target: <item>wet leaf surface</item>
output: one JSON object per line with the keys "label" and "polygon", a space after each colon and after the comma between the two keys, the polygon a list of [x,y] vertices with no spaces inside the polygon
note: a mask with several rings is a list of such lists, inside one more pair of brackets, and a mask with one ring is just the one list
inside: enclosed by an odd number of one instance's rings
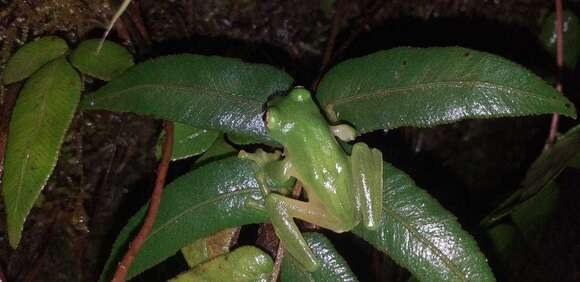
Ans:
{"label": "wet leaf surface", "polygon": [[[134,261],[128,273],[128,279],[157,264],[174,254],[181,248],[194,241],[226,228],[236,227],[240,225],[264,222],[267,218],[266,213],[262,206],[263,202],[263,196],[254,177],[256,171],[256,167],[253,162],[233,157],[205,165],[177,179],[166,186],[160,206],[156,221],[151,232]],[[139,228],[146,211],[147,204],[135,215],[123,229],[115,241],[111,254],[99,281],[106,281],[110,279],[115,270],[117,263],[124,254],[127,245]]]}
{"label": "wet leaf surface", "polygon": [[406,268],[416,277],[423,281],[495,281],[493,274],[473,237],[463,229],[454,216],[440,205],[437,201],[423,190],[416,186],[412,179],[402,172],[386,162],[384,165],[383,220],[377,231],[370,231],[359,225],[353,232],[367,241],[380,250],[387,254],[400,265]]}
{"label": "wet leaf surface", "polygon": [[141,113],[197,127],[250,136],[260,141],[269,141],[262,119],[262,106],[270,95],[287,91],[294,80],[284,72],[270,66],[246,63],[236,59],[213,56],[184,54],[156,58],[140,64],[85,98],[82,103],[85,109],[104,109],[114,111]]}
{"label": "wet leaf surface", "polygon": [[403,47],[379,52],[366,56],[349,60],[339,64],[328,72],[323,78],[318,89],[317,98],[331,120],[335,119],[350,122],[360,131],[367,132],[379,129],[390,129],[403,126],[428,127],[466,119],[524,116],[557,112],[570,117],[576,117],[574,105],[541,79],[521,66],[495,55],[458,47],[410,48]]}

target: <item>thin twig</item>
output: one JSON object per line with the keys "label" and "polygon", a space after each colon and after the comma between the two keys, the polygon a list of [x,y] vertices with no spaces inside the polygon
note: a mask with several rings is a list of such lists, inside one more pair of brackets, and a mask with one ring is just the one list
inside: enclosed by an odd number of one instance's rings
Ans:
{"label": "thin twig", "polygon": [[[284,256],[284,250],[283,245],[281,241],[279,241],[277,250],[276,255],[274,267],[271,278],[270,282],[276,282],[278,279],[281,267],[281,263]],[[302,187],[301,182],[297,181],[293,189],[292,196],[292,198],[297,199],[300,195],[302,191]]]}
{"label": "thin twig", "polygon": [[166,140],[163,146],[163,156],[157,172],[157,177],[154,190],[151,199],[149,208],[143,224],[138,234],[129,245],[129,248],[122,261],[118,266],[115,274],[112,280],[114,282],[123,282],[132,263],[149,234],[155,221],[160,202],[164,184],[172,152],[173,138],[173,124],[167,120],[164,124],[166,135]]}
{"label": "thin twig", "polygon": [[[557,43],[557,56],[558,80],[556,88],[562,95],[563,92],[562,73],[564,62],[563,54],[564,50],[563,41],[563,31],[562,0],[555,0],[557,23],[556,21]],[[555,142],[558,130],[559,119],[559,115],[555,112],[552,117],[549,134],[545,144],[544,149],[545,150],[549,149]]]}

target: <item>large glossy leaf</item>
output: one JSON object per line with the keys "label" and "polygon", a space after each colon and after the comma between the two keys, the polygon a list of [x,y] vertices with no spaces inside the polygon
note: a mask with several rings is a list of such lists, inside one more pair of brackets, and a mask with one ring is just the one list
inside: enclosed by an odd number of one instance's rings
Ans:
{"label": "large glossy leaf", "polygon": [[4,84],[9,84],[27,78],[47,63],[63,55],[68,51],[68,44],[62,39],[55,36],[47,36],[26,44],[21,48],[11,57],[6,66],[3,76]]}
{"label": "large glossy leaf", "polygon": [[262,141],[269,141],[261,116],[263,105],[269,96],[275,93],[287,91],[292,83],[292,79],[284,72],[270,66],[246,63],[241,60],[214,56],[210,57],[190,54],[184,54],[157,58],[137,65],[83,100],[83,106],[88,109],[105,109],[115,111],[142,113],[200,128],[213,129],[224,132],[250,136]]}
{"label": "large glossy leaf", "polygon": [[378,249],[386,253],[399,264],[407,269],[416,277],[423,281],[494,281],[494,277],[484,256],[480,251],[475,240],[463,229],[452,214],[446,210],[434,199],[423,190],[417,187],[411,178],[388,163],[384,163],[383,220],[377,231],[370,231],[359,225],[353,232],[366,240]]}
{"label": "large glossy leaf", "polygon": [[74,114],[80,98],[81,90],[81,82],[77,73],[63,57],[46,65],[34,74],[25,84],[14,107],[11,120],[4,166],[3,191],[7,217],[8,236],[11,246],[16,248],[20,240],[25,219],[55,166],[62,141]]}
{"label": "large glossy leaf", "polygon": [[334,248],[331,242],[322,234],[312,232],[303,234],[306,241],[312,250],[320,265],[319,269],[314,272],[309,272],[303,268],[302,264],[288,254],[284,256],[281,268],[281,281],[286,282],[324,281],[333,282],[359,281],[352,272],[346,262]]}
{"label": "large glossy leaf", "polygon": [[366,132],[382,128],[389,129],[404,126],[428,127],[470,118],[492,118],[510,116],[521,116],[556,112],[571,117],[576,117],[574,105],[538,77],[522,67],[505,59],[491,54],[457,47],[444,48],[397,48],[346,61],[331,69],[321,82],[317,95],[318,100],[331,119],[344,120],[352,123],[359,131]]}
{"label": "large glossy leaf", "polygon": [[274,264],[271,257],[261,250],[252,246],[243,246],[228,254],[222,255],[200,265],[187,272],[181,274],[174,279],[168,280],[172,282],[224,281],[239,282],[265,282],[269,281]]}
{"label": "large glossy leaf", "polygon": [[565,135],[557,139],[557,143],[548,150],[543,152],[534,162],[528,170],[524,179],[517,190],[482,221],[482,225],[488,225],[493,223],[510,213],[516,206],[523,203],[538,193],[552,182],[574,159],[580,151],[580,125],[569,130]]}
{"label": "large glossy leaf", "polygon": [[[569,10],[565,10],[562,15],[563,25],[563,58],[565,66],[573,69],[575,67],[580,51],[579,45],[580,43],[580,24],[578,19],[574,13]],[[546,49],[555,59],[557,55],[557,21],[556,12],[553,12],[544,20],[540,37],[540,41],[545,50]]]}
{"label": "large glossy leaf", "polygon": [[100,41],[99,39],[91,39],[82,42],[72,53],[70,59],[73,65],[82,72],[99,79],[108,81],[116,77],[125,71],[134,64],[132,55],[122,46],[113,42],[105,40],[99,53],[97,51]]}
{"label": "large glossy leaf", "polygon": [[[263,196],[254,177],[256,170],[254,162],[234,157],[210,163],[195,170],[175,180],[165,188],[156,221],[150,234],[146,240],[128,272],[128,279],[170,257],[183,247],[199,239],[224,229],[242,225],[263,222],[267,220],[267,215],[263,208]],[[119,260],[125,253],[127,244],[138,230],[146,211],[146,205],[135,215],[123,229],[114,244],[111,254],[99,281],[109,281]]]}

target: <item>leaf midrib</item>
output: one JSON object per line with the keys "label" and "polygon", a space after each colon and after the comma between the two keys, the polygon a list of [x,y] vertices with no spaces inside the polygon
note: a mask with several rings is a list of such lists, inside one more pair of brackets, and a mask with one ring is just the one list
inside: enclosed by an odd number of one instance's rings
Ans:
{"label": "leaf midrib", "polygon": [[186,209],[181,212],[170,218],[163,224],[157,229],[153,230],[144,242],[144,243],[156,236],[159,233],[165,229],[174,222],[178,219],[187,214],[203,206],[211,204],[223,199],[226,198],[235,196],[239,194],[252,193],[252,190],[248,189],[242,189],[232,192],[224,193],[210,199],[203,201],[192,206]]}
{"label": "leaf midrib", "polygon": [[[380,89],[366,90],[363,92],[368,94],[357,95],[361,92],[359,88],[354,95],[340,97],[332,102],[326,103],[328,105],[333,105],[335,106],[357,100],[368,99],[375,97],[388,96],[407,93],[420,88],[453,87],[463,87],[457,84],[467,84],[468,86],[475,87],[488,86],[502,89],[507,92],[511,92],[523,95],[533,93],[528,91],[518,88],[493,82],[478,80],[459,80],[457,81],[437,81],[426,83],[421,83],[410,86],[396,87]],[[529,95],[528,98],[534,98],[538,100],[550,100],[544,97],[533,95]]]}
{"label": "leaf midrib", "polygon": [[423,236],[422,236],[420,232],[415,229],[412,225],[406,223],[400,215],[395,211],[387,208],[388,205],[383,205],[383,211],[387,213],[392,216],[395,220],[399,221],[402,225],[422,243],[430,248],[434,253],[438,257],[439,257],[444,264],[447,265],[450,270],[463,281],[468,281],[467,277],[463,271],[462,271],[453,264],[451,259],[447,258],[447,256],[442,252],[430,241]]}
{"label": "leaf midrib", "polygon": [[244,96],[237,95],[232,92],[224,92],[213,89],[199,85],[189,85],[189,86],[170,84],[141,84],[139,85],[132,86],[124,89],[112,92],[108,92],[111,94],[99,97],[95,97],[95,100],[109,100],[116,99],[123,94],[128,93],[135,91],[141,91],[144,89],[157,88],[164,89],[168,89],[178,91],[183,91],[194,90],[189,92],[199,91],[203,91],[211,93],[217,96],[222,97],[226,100],[230,100],[239,102],[243,103],[246,102],[246,103],[250,102],[260,108],[264,102],[252,97]]}
{"label": "leaf midrib", "polygon": [[[39,117],[37,120],[35,125],[32,130],[34,137],[27,140],[25,148],[23,153],[25,153],[25,159],[21,169],[19,178],[17,186],[17,193],[15,201],[15,205],[12,211],[12,215],[18,210],[20,204],[20,200],[22,189],[24,173],[31,157],[32,146],[31,145],[32,142],[37,140],[37,137],[40,131],[41,124],[45,117],[47,110],[47,99],[51,91],[52,87],[42,87],[41,89],[46,89],[46,91],[43,91],[42,100]],[[53,86],[52,85],[56,76],[52,75],[42,84],[46,85]]]}

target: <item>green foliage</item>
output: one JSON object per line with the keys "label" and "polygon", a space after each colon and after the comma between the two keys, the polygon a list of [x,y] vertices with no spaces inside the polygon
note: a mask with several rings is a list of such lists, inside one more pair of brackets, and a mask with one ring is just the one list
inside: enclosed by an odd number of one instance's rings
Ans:
{"label": "green foliage", "polygon": [[212,281],[230,281],[234,282],[259,281],[268,282],[273,268],[273,262],[271,257],[259,249],[251,246],[243,246],[230,253],[222,255],[198,266],[187,272],[181,274],[175,278],[168,281],[175,282]]}
{"label": "green foliage", "polygon": [[417,278],[422,281],[493,281],[494,277],[483,254],[479,250],[476,241],[465,231],[461,227],[456,218],[423,190],[416,186],[412,179],[405,174],[389,164],[384,163],[383,220],[377,231],[370,231],[359,225],[353,232],[387,254],[396,262],[407,269]]}
{"label": "green foliage", "polygon": [[[225,133],[236,144],[275,144],[267,133],[262,118],[264,104],[270,96],[287,92],[294,81],[286,73],[270,66],[246,63],[236,59],[185,54],[157,58],[130,68],[133,60],[125,48],[106,41],[101,53],[96,57],[97,39],[80,43],[71,56],[72,63],[84,73],[111,82],[82,100],[84,108],[141,113],[176,122],[173,160],[201,154],[192,172],[178,178],[166,187],[155,224],[128,273],[130,278],[159,263],[194,241],[190,249],[205,252],[191,261],[197,268],[176,278],[188,281],[203,279],[238,281],[267,279],[272,269],[272,259],[255,248],[243,247],[224,255],[230,245],[221,239],[207,253],[210,235],[227,228],[268,221],[268,215],[263,206],[264,195],[256,180],[257,166],[253,161],[230,157],[236,150],[224,140]],[[491,118],[540,114],[556,112],[575,118],[574,106],[550,86],[524,68],[494,55],[457,47],[449,48],[398,48],[347,61],[336,66],[322,79],[317,99],[332,121],[344,120],[363,132],[407,126],[428,127],[470,118]],[[14,248],[18,243],[24,221],[54,166],[60,145],[78,102],[81,86],[78,75],[63,56],[69,48],[54,38],[24,46],[13,58],[16,63],[4,78],[7,84],[33,75],[26,83],[14,110],[9,140],[3,191],[7,209],[9,238]],[[359,225],[353,232],[390,256],[418,279],[432,281],[493,281],[494,277],[475,241],[459,224],[454,216],[414,183],[409,177],[388,163],[383,164],[383,210],[377,216],[383,219],[378,229],[371,232]],[[555,202],[552,194],[537,194],[561,172],[580,150],[580,131],[578,127],[569,132],[535,162],[518,192],[498,210],[510,213],[518,227],[531,233],[533,222],[547,214]],[[357,281],[348,266],[325,237],[314,232],[304,236],[320,262],[320,268],[311,274],[294,258],[287,254],[282,265],[282,278],[286,281],[320,280],[327,281]],[[100,280],[109,280],[120,258],[140,226],[147,209],[146,204],[128,223],[117,238]],[[253,265],[251,277],[241,274],[242,265]],[[25,55],[33,59],[25,67],[17,66]],[[496,235],[509,234],[499,229]]]}
{"label": "green foliage", "polygon": [[522,116],[557,112],[570,117],[576,117],[574,105],[538,77],[522,67],[495,55],[457,47],[443,48],[397,48],[346,61],[337,65],[326,74],[321,81],[317,96],[323,109],[332,120],[342,120],[350,122],[360,131],[367,132],[378,129],[390,129],[402,126],[428,127],[470,118],[493,118],[511,116]]}
{"label": "green foliage", "polygon": [[124,72],[134,64],[132,55],[122,46],[116,43],[104,40],[102,48],[98,54],[97,51],[100,41],[99,39],[91,39],[82,42],[72,53],[70,57],[71,63],[81,72],[102,80],[108,81],[118,76]]}
{"label": "green foliage", "polygon": [[491,224],[502,218],[512,212],[514,208],[528,200],[550,184],[569,164],[573,162],[575,158],[580,152],[580,125],[569,130],[565,135],[557,139],[557,143],[548,150],[543,152],[534,162],[528,170],[524,179],[517,190],[485,218],[482,221],[482,225],[486,226]]}
{"label": "green foliage", "polygon": [[[217,139],[220,133],[217,131],[197,128],[184,124],[174,122],[173,147],[171,160],[173,161],[187,158],[199,155],[203,153],[210,148],[210,147]],[[161,148],[165,138],[160,138],[157,148],[157,155],[161,157]]]}
{"label": "green foliage", "polygon": [[559,197],[559,187],[556,183],[552,182],[543,189],[526,201],[515,207],[511,213],[511,218],[514,223],[523,234],[524,237],[528,238],[539,235],[547,222],[548,222],[556,207]]}
{"label": "green foliage", "polygon": [[28,43],[21,48],[11,57],[6,66],[3,77],[4,84],[10,84],[25,79],[29,77],[47,63],[64,55],[69,49],[67,43],[58,37],[52,36],[45,37],[42,37],[35,41]]}
{"label": "green foliage", "polygon": [[331,242],[323,234],[311,232],[312,233],[304,233],[304,238],[312,250],[315,256],[320,263],[320,268],[314,272],[309,272],[303,268],[302,264],[288,254],[284,256],[281,267],[281,280],[285,282],[320,281],[359,281],[352,272],[346,262],[334,248]]}
{"label": "green foliage", "polygon": [[124,74],[85,98],[82,103],[86,109],[105,109],[115,111],[141,113],[197,127],[250,136],[262,142],[270,140],[266,133],[262,118],[262,106],[270,95],[287,91],[294,80],[285,73],[270,66],[245,63],[236,59],[186,54],[182,54],[149,60],[134,67]]}
{"label": "green foliage", "polygon": [[[565,66],[572,69],[575,67],[578,57],[580,54],[580,48],[578,47],[580,43],[580,24],[575,14],[569,10],[565,10],[562,15],[563,27],[562,31],[563,33],[563,57]],[[540,41],[545,50],[546,50],[555,58],[557,55],[557,19],[556,14],[554,11],[544,20],[540,37]]]}
{"label": "green foliage", "polygon": [[[154,226],[128,272],[128,279],[157,264],[174,254],[181,248],[199,239],[226,228],[236,227],[245,224],[260,223],[267,220],[267,215],[263,208],[263,196],[254,177],[256,171],[256,167],[253,162],[239,159],[234,157],[207,164],[177,179],[168,185],[165,189]],[[146,204],[129,222],[123,229],[114,243],[112,251],[99,281],[109,281],[119,260],[125,252],[127,245],[138,230],[145,215],[147,206]]]}
{"label": "green foliage", "polygon": [[16,248],[20,240],[25,219],[49,177],[56,163],[61,144],[75,112],[81,93],[81,82],[77,73],[63,57],[49,63],[33,74],[31,78],[27,80],[14,107],[10,124],[10,133],[8,137],[6,158],[4,164],[3,193],[7,216],[8,238],[12,247]]}

